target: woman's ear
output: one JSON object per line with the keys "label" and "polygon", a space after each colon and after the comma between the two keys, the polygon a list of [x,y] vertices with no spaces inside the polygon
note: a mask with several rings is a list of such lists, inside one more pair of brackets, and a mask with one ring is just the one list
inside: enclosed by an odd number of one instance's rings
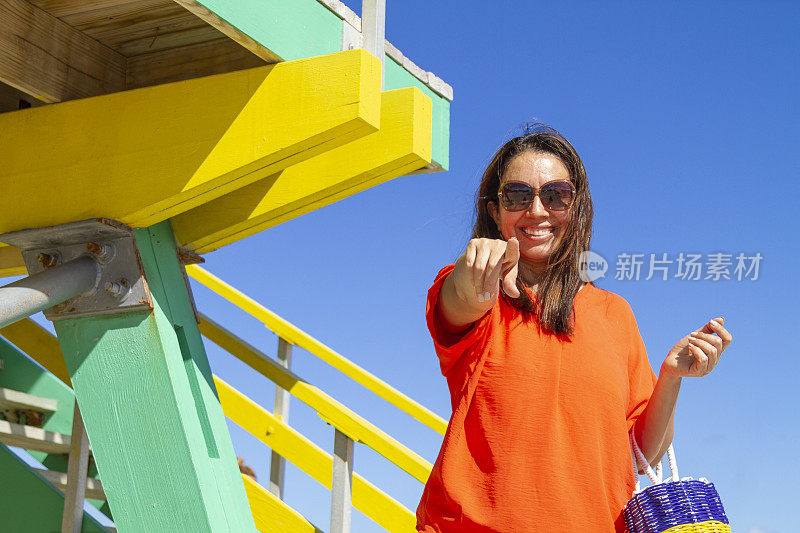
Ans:
{"label": "woman's ear", "polygon": [[490,216],[494,221],[499,231],[500,229],[500,222],[498,210],[498,206],[497,202],[491,201],[487,201],[487,211]]}

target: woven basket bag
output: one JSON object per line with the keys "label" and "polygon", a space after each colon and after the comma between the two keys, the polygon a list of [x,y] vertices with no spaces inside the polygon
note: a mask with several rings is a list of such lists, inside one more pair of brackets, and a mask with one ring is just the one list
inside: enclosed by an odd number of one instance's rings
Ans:
{"label": "woven basket bag", "polygon": [[[730,533],[731,529],[718,494],[713,484],[704,479],[679,478],[673,446],[671,444],[667,452],[671,474],[669,479],[663,480],[660,462],[654,472],[639,448],[631,430],[630,439],[634,457],[634,474],[637,480],[634,494],[625,506],[624,517],[628,533]],[[639,483],[637,463],[644,470],[652,485],[642,490]]]}

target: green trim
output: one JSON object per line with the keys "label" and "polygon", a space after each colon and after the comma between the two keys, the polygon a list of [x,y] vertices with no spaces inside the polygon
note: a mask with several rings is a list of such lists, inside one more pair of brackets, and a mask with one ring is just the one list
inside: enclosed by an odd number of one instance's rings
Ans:
{"label": "green trim", "polygon": [[[12,532],[57,532],[61,530],[64,502],[64,495],[56,488],[43,478],[7,447],[0,443],[0,470],[2,477],[0,484],[0,515],[2,522],[2,530]],[[107,529],[85,512],[81,529],[82,533],[107,533]]]}

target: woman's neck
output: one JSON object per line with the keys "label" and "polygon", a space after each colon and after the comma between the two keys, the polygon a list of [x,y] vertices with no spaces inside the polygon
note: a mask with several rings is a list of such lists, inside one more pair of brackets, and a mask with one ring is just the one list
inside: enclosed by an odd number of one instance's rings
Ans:
{"label": "woman's neck", "polygon": [[526,262],[520,261],[518,265],[518,274],[523,283],[535,292],[539,284],[545,279],[546,269],[545,265],[532,264]]}

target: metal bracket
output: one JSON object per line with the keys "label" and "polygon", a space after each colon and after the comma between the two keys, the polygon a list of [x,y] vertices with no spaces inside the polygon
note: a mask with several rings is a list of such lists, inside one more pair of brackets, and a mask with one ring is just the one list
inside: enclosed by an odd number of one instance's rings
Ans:
{"label": "metal bracket", "polygon": [[111,219],[96,218],[43,228],[21,230],[0,235],[0,241],[21,249],[24,262],[30,275],[35,274],[85,255],[93,257],[100,266],[100,273],[93,289],[43,311],[48,320],[100,315],[119,314],[138,311],[150,311],[154,308],[132,228]]}

